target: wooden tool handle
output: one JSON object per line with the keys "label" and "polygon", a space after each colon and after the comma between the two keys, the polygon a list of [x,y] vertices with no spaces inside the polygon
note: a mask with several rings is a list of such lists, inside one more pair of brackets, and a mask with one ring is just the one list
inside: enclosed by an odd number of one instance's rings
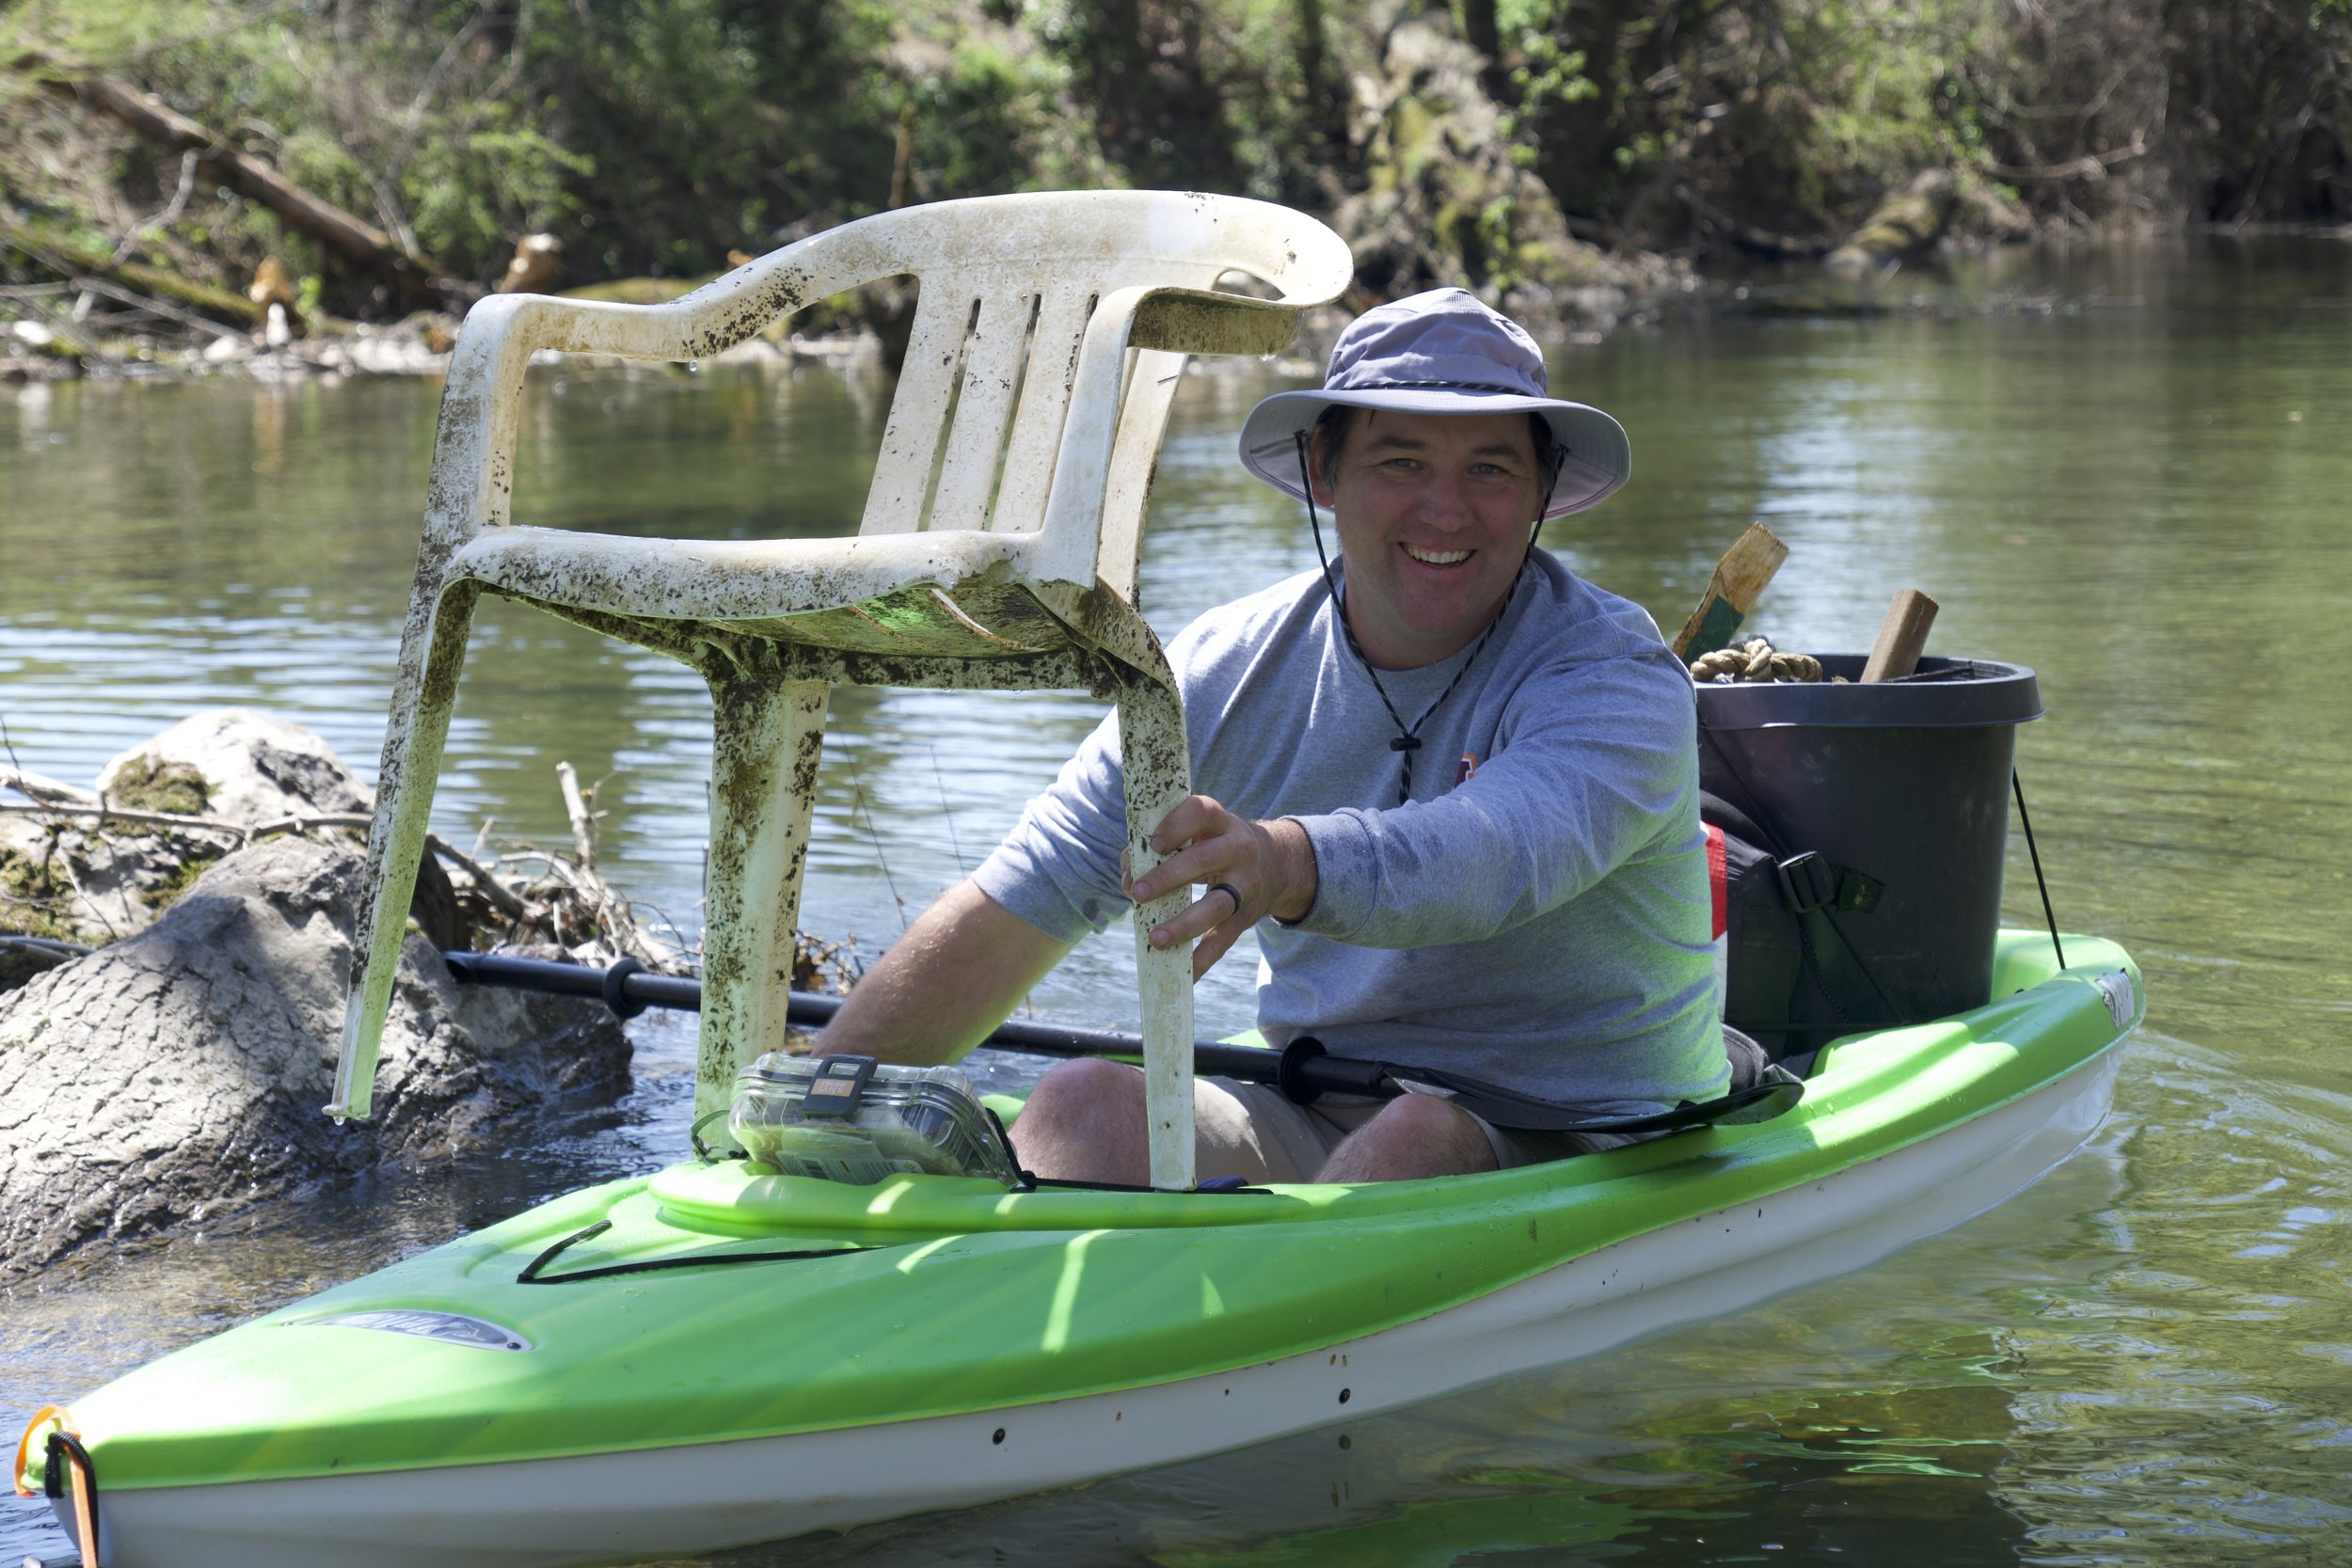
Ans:
{"label": "wooden tool handle", "polygon": [[1705,594],[1671,646],[1677,658],[1687,661],[1697,655],[1726,645],[1788,553],[1788,546],[1760,523],[1752,523],[1715,568]]}
{"label": "wooden tool handle", "polygon": [[1939,608],[1936,602],[1916,589],[1905,589],[1895,594],[1860,679],[1866,684],[1907,676],[1915,672]]}

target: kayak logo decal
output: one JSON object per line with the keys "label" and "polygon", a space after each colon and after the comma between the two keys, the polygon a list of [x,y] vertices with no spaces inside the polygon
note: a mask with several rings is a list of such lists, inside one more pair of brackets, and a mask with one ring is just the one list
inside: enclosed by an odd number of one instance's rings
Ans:
{"label": "kayak logo decal", "polygon": [[403,1334],[453,1345],[520,1353],[533,1348],[528,1340],[496,1323],[459,1314],[427,1308],[365,1310],[313,1320],[296,1326],[342,1326]]}

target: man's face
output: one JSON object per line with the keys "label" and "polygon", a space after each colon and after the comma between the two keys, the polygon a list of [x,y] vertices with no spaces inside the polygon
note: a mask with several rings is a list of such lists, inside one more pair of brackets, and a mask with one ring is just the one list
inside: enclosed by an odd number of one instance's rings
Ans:
{"label": "man's face", "polygon": [[1437,662],[1465,646],[1487,628],[1513,585],[1543,499],[1529,418],[1523,413],[1449,416],[1369,410],[1350,420],[1331,481],[1326,481],[1321,461],[1312,467],[1315,498],[1332,511],[1346,563],[1345,607],[1348,624],[1367,659],[1378,669],[1408,669]]}

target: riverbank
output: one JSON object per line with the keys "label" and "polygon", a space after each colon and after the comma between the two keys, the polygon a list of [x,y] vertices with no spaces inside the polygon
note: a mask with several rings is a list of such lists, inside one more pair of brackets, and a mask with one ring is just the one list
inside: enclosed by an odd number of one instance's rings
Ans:
{"label": "riverbank", "polygon": [[818,19],[700,0],[523,12],[326,4],[331,20],[238,0],[193,12],[148,0],[15,8],[0,42],[0,285],[76,284],[69,320],[43,319],[52,347],[125,308],[264,333],[274,308],[294,340],[339,318],[388,326],[421,309],[455,315],[491,287],[546,289],[598,278],[698,277],[851,217],[911,204],[1023,189],[1191,188],[1259,196],[1324,216],[1349,241],[1371,299],[1458,281],[1518,313],[1587,289],[1627,290],[1637,318],[1661,272],[1725,278],[1756,260],[1922,259],[1940,242],[1983,243],[2119,229],[2344,222],[2352,214],[2344,79],[2352,57],[2352,10],[2280,0],[2186,0],[2160,15],[2103,0],[1854,8],[1836,0],[1358,7],[1205,0],[1010,9],[972,0],[854,1]]}
{"label": "riverbank", "polygon": [[[232,376],[266,381],[367,376],[437,376],[445,372],[460,319],[442,313],[422,313],[388,325],[337,322],[312,335],[272,341],[266,334],[190,325],[123,309],[68,325],[54,324],[48,312],[24,313],[24,291],[0,290],[0,384],[54,382],[89,377],[133,380],[183,379]],[[881,341],[868,331],[846,331],[808,337],[756,338],[719,357],[728,362],[842,364],[879,356]],[[71,286],[60,286],[51,297],[72,298]]]}
{"label": "riverbank", "polygon": [[[1957,245],[1910,264],[1888,257],[1857,273],[1804,261],[1763,264],[1708,277],[1671,259],[1648,254],[1614,265],[1595,281],[1572,290],[1523,290],[1502,302],[1547,344],[1590,346],[1616,332],[1756,315],[1821,317],[2044,315],[2130,304],[2096,285],[2072,294],[2037,280],[2009,286],[1984,279],[2028,269],[2034,254],[2162,243],[2161,239],[2074,236],[1995,247]],[[72,284],[0,288],[0,385],[94,378],[137,380],[242,377],[262,381],[442,374],[461,321],[448,312],[419,312],[389,325],[331,320],[301,337],[181,321],[122,304],[73,317],[84,296]],[[848,309],[823,314],[830,330],[794,331],[789,321],[715,357],[711,363],[888,368],[884,339]],[[1350,314],[1335,307],[1310,313],[1290,356],[1311,371]],[[670,280],[641,279],[575,291],[579,296],[648,303],[685,293],[687,285]],[[2352,245],[2352,227],[2269,226],[2262,236]],[[1232,368],[1215,358],[1194,359],[1198,373]]]}

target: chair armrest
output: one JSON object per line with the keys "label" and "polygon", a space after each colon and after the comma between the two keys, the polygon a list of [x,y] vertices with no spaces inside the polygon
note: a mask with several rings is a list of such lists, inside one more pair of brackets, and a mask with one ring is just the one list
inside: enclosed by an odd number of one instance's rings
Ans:
{"label": "chair armrest", "polygon": [[1050,499],[1031,564],[1041,578],[1091,586],[1101,575],[1125,583],[1127,571],[1105,572],[1103,517],[1128,351],[1267,355],[1286,347],[1295,338],[1300,311],[1297,306],[1216,292],[1138,284],[1104,294],[1083,339]]}
{"label": "chair armrest", "polygon": [[1129,347],[1210,355],[1268,356],[1280,352],[1295,339],[1301,311],[1292,305],[1216,292],[1170,288],[1152,291],[1136,308],[1128,341]]}

